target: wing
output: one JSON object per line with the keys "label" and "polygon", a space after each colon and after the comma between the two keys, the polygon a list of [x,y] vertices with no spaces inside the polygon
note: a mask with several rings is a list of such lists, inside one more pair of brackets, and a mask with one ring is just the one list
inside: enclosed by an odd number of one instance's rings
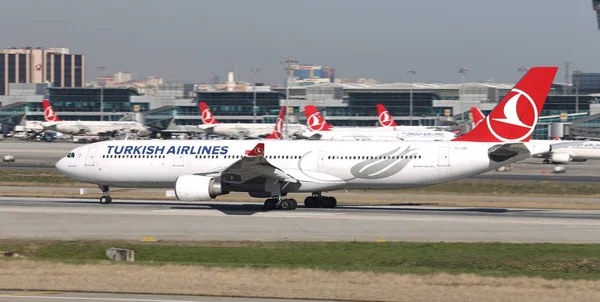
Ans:
{"label": "wing", "polygon": [[242,183],[253,178],[262,177],[283,182],[292,183],[299,183],[299,181],[268,162],[268,161],[264,156],[264,143],[259,143],[251,150],[246,151],[246,155],[226,168],[221,173],[221,180],[232,183]]}

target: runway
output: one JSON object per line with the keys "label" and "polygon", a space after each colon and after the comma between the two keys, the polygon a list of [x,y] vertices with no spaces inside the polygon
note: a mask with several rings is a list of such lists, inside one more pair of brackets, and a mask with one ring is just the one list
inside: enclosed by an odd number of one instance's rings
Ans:
{"label": "runway", "polygon": [[0,239],[58,239],[62,240],[89,239],[140,240],[144,237],[153,237],[158,240],[203,241],[211,240],[222,241],[250,240],[255,241],[374,241],[378,240],[397,241],[459,241],[474,242],[478,241],[584,243],[600,243],[600,211],[554,210],[479,208],[453,208],[426,206],[360,206],[346,205],[333,209],[307,209],[300,207],[294,211],[262,211],[262,203],[192,203],[149,201],[116,201],[110,205],[101,205],[94,199],[56,199],[0,198]]}
{"label": "runway", "polygon": [[8,301],[33,302],[51,301],[62,302],[91,301],[105,301],[109,302],[114,301],[141,302],[230,302],[253,302],[257,301],[274,302],[292,301],[297,302],[322,301],[326,302],[328,300],[279,299],[257,298],[218,297],[204,296],[163,295],[139,294],[99,293],[81,293],[59,292],[38,292],[16,291],[0,291],[0,302]]}

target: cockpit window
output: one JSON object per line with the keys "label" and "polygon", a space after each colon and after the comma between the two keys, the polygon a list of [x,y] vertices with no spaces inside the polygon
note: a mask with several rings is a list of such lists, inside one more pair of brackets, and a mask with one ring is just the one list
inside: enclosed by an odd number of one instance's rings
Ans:
{"label": "cockpit window", "polygon": [[70,158],[74,158],[75,157],[75,153],[73,152],[70,153],[65,157]]}

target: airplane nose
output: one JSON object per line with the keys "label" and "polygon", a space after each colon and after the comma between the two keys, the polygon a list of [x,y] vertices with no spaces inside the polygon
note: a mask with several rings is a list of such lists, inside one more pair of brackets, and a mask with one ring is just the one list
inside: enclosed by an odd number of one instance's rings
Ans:
{"label": "airplane nose", "polygon": [[65,159],[63,158],[62,158],[55,164],[55,168],[60,172],[64,174],[68,174],[66,172],[67,164]]}

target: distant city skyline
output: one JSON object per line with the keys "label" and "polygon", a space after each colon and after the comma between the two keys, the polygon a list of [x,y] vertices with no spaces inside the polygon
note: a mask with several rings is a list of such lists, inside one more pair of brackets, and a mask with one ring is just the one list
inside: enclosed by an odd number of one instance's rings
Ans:
{"label": "distant city skyline", "polygon": [[[522,74],[517,68],[538,65],[555,65],[561,68],[555,82],[562,82],[564,77],[564,61],[571,61],[571,71],[577,69],[587,72],[600,72],[600,62],[597,58],[600,38],[591,1],[532,0],[528,1],[509,0],[493,2],[470,0],[432,2],[413,0],[347,1],[339,0],[323,1],[309,0],[296,2],[271,0],[243,1],[168,1],[147,0],[118,1],[114,0],[94,1],[57,0],[49,2],[25,0],[7,0],[0,11],[0,48],[17,47],[69,47],[72,52],[86,54],[88,82],[101,74],[95,67],[106,66],[105,73],[130,72],[138,79],[155,76],[191,83],[207,82],[215,76],[225,80],[228,69],[237,70],[237,80],[252,82],[251,69],[258,68],[257,81],[282,85],[286,74],[282,63],[287,57],[305,64],[327,65],[336,68],[336,78],[373,78],[381,82],[461,82],[459,70],[463,65],[470,69],[466,76],[467,81],[515,82]],[[405,74],[414,68],[416,75]]]}

